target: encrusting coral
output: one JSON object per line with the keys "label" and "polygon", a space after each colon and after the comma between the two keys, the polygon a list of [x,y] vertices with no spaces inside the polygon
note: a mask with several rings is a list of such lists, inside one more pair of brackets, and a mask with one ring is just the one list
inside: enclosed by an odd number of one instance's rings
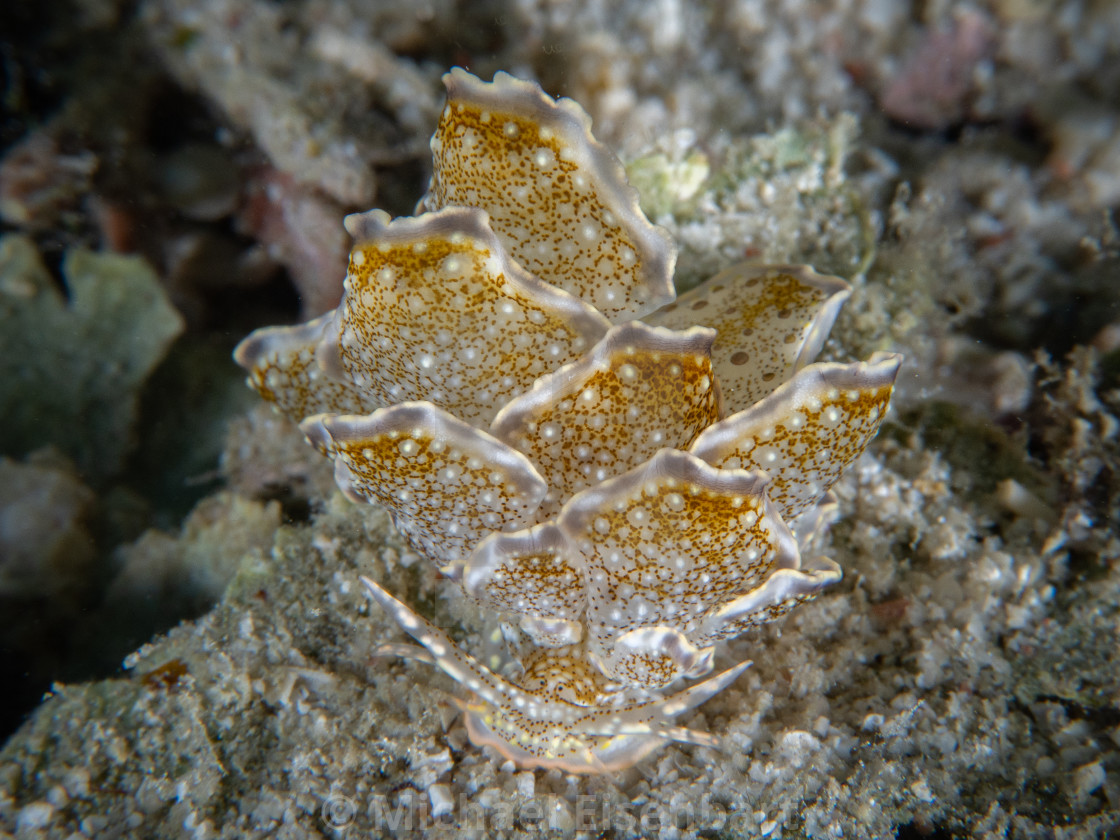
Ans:
{"label": "encrusting coral", "polygon": [[354,240],[343,300],[335,311],[301,326],[260,329],[235,352],[253,387],[298,423],[312,444],[334,460],[337,483],[351,500],[384,504],[409,542],[482,607],[500,614],[522,673],[512,682],[459,649],[447,635],[367,578],[368,592],[422,645],[408,654],[436,664],[470,692],[461,704],[473,742],[492,745],[521,766],[598,773],[630,765],[669,739],[713,746],[715,738],[671,723],[734,681],[749,661],[666,697],[663,690],[711,671],[715,644],[779,616],[842,576],[837,564],[808,550],[836,509],[828,489],[877,432],[888,405],[901,357],[882,353],[861,364],[812,364],[849,292],[845,282],[801,266],[734,266],[674,301],[675,249],[666,233],[646,220],[616,158],[590,135],[590,118],[570,99],[553,100],[534,84],[500,73],[488,84],[457,68],[444,77],[449,97],[431,144],[435,174],[415,217],[393,220],[379,209],[345,219]]}

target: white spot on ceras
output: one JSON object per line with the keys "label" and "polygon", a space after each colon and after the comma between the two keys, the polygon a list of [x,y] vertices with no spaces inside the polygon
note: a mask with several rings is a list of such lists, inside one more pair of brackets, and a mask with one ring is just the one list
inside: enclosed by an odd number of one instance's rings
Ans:
{"label": "white spot on ceras", "polygon": [[633,365],[628,363],[619,367],[618,372],[618,377],[628,384],[631,384],[637,380],[639,376],[639,370]]}
{"label": "white spot on ceras", "polygon": [[649,523],[649,514],[647,510],[641,507],[636,507],[627,512],[627,520],[633,527],[638,528],[645,526]]}
{"label": "white spot on ceras", "polygon": [[671,511],[678,512],[684,509],[685,504],[683,496],[678,493],[670,493],[665,496],[664,501],[665,506]]}
{"label": "white spot on ceras", "polygon": [[543,147],[536,150],[533,156],[533,162],[539,168],[546,170],[551,168],[555,163],[555,155],[551,149]]}
{"label": "white spot on ceras", "polygon": [[755,453],[756,460],[764,466],[772,466],[777,462],[781,454],[779,448],[772,446],[766,446],[758,449]]}

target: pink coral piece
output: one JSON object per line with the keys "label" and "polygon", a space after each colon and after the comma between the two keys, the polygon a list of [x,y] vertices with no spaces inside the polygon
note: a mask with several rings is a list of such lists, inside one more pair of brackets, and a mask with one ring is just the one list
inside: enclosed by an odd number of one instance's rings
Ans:
{"label": "pink coral piece", "polygon": [[893,119],[917,129],[940,130],[959,122],[966,116],[969,97],[973,90],[975,69],[991,50],[993,41],[989,24],[978,12],[966,11],[961,13],[950,27],[928,33],[924,41],[907,61],[902,71],[889,82],[879,100],[884,112]]}

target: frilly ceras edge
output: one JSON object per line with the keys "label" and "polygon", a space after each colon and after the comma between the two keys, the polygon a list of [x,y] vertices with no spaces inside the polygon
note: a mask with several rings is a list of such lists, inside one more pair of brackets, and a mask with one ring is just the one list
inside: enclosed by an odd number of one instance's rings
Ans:
{"label": "frilly ceras edge", "polygon": [[354,241],[343,300],[334,312],[303,325],[258,330],[235,351],[254,388],[300,425],[310,442],[334,460],[338,484],[351,500],[384,504],[409,542],[481,606],[503,616],[523,667],[516,683],[497,675],[457,647],[447,635],[365,577],[371,596],[427,651],[416,655],[437,665],[468,691],[461,703],[473,743],[491,745],[520,765],[596,773],[628,766],[668,740],[713,745],[712,736],[673,725],[673,720],[732,683],[749,661],[676,693],[663,693],[683,678],[700,678],[712,669],[714,645],[784,613],[842,576],[834,561],[801,553],[833,516],[829,489],[874,437],[887,409],[901,357],[882,353],[856,364],[812,364],[850,290],[845,282],[801,266],[734,266],[676,300],[671,280],[676,251],[667,233],[646,219],[617,159],[591,136],[590,119],[579,106],[501,72],[488,84],[457,68],[444,77],[449,97],[433,139],[434,178],[414,217],[394,220],[379,209],[345,219]]}

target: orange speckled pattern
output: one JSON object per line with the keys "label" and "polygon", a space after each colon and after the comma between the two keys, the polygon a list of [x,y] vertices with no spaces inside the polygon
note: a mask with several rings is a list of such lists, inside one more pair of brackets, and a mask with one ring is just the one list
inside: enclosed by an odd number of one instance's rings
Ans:
{"label": "orange speckled pattern", "polygon": [[817,364],[806,368],[760,403],[702,432],[690,451],[711,464],[722,468],[763,469],[774,480],[768,493],[788,523],[792,522],[823,496],[851,463],[857,459],[877,432],[884,417],[901,360],[897,355],[880,354],[869,362],[855,365]]}
{"label": "orange speckled pattern", "polygon": [[647,318],[648,323],[680,329],[696,324],[712,327],[718,333],[711,352],[728,411],[734,413],[752,405],[789,378],[792,373],[815,358],[841,306],[850,293],[848,285],[838,278],[820,275],[804,266],[737,266],[720,273]]}
{"label": "orange speckled pattern", "polygon": [[490,85],[456,69],[447,75],[448,101],[431,142],[434,171],[427,207],[484,207],[490,214],[493,227],[516,260],[531,273],[595,306],[614,323],[639,317],[673,299],[672,274],[676,251],[666,233],[643,217],[618,161],[590,135],[590,119],[572,100],[553,100],[536,87],[499,72]]}
{"label": "orange speckled pattern", "polygon": [[471,423],[486,424],[506,401],[529,388],[536,378],[585,354],[610,325],[593,309],[523,273],[505,254],[481,211],[454,209],[389,223],[387,216],[360,219],[352,223],[366,237],[352,251],[345,295],[331,340],[323,349],[326,371],[340,378],[346,377],[376,396],[385,405],[423,398]]}
{"label": "orange speckled pattern", "polygon": [[704,617],[702,623],[689,637],[698,646],[712,645],[716,642],[734,638],[749,629],[780,618],[797,605],[811,599],[824,588],[838,582],[842,576],[841,568],[827,557],[816,556],[803,561],[799,569],[778,569],[759,585]]}
{"label": "orange speckled pattern", "polygon": [[522,686],[550,699],[571,702],[584,706],[591,706],[607,697],[611,692],[604,675],[586,658],[582,646],[571,645],[557,648],[544,648],[535,650],[525,657],[524,672],[520,679]]}
{"label": "orange speckled pattern", "polygon": [[249,371],[248,384],[297,424],[307,417],[321,413],[364,414],[384,405],[367,393],[346,383],[328,378],[316,362],[316,347],[335,316],[332,312],[304,324],[292,327],[274,327],[258,330],[242,341],[235,350],[235,360]]}
{"label": "orange speckled pattern", "polygon": [[484,540],[467,562],[462,582],[466,591],[483,605],[520,619],[522,629],[539,645],[550,647],[567,646],[582,639],[582,619],[586,602],[586,588],[583,562],[559,529],[551,522],[510,534],[494,534]]}
{"label": "orange speckled pattern", "polygon": [[671,655],[662,650],[647,649],[639,651],[626,653],[619,656],[612,656],[605,660],[611,676],[623,683],[651,688],[660,688],[669,684],[683,675],[683,669]]}
{"label": "orange speckled pattern", "polygon": [[736,618],[719,626],[719,630],[703,634],[703,643],[710,644],[735,638],[748,630],[779,619],[799,605],[812,599],[817,593],[813,591],[789,595],[784,600],[774,603],[770,603],[743,613]]}
{"label": "orange speckled pattern", "polygon": [[613,678],[626,685],[640,686],[647,689],[660,689],[685,676],[698,676],[710,670],[713,651],[698,649],[681,631],[662,625],[654,625],[633,630],[611,641],[610,646],[604,646],[601,639],[592,639],[590,645],[594,661]]}
{"label": "orange speckled pattern", "polygon": [[755,586],[771,569],[797,566],[797,543],[765,497],[766,478],[740,471],[720,471],[685,453],[665,449],[640,468],[574,497],[564,508],[558,524],[584,557],[588,579],[587,618],[592,649],[609,657],[611,645],[629,631],[648,626],[669,627],[687,635],[708,613]]}
{"label": "orange speckled pattern", "polygon": [[541,510],[541,517],[555,516],[562,502],[573,494],[622,473],[648,459],[663,447],[685,449],[702,430],[719,419],[720,401],[709,353],[713,332],[701,329],[678,332],[632,323],[614,327],[585,359],[538,381],[531,392],[510,403],[495,420],[490,432],[532,458],[551,487]]}
{"label": "orange speckled pattern", "polygon": [[535,553],[514,557],[491,573],[485,591],[489,603],[496,609],[507,612],[515,612],[539,618],[552,617],[567,620],[580,617],[583,610],[583,584],[581,571],[569,564],[563,556],[550,553]]}
{"label": "orange speckled pattern", "polygon": [[[544,482],[525,458],[498,441],[425,403],[396,405],[365,417],[328,417],[318,424],[331,439],[326,446],[335,453],[336,479],[347,494],[355,500],[380,503],[389,508],[399,529],[427,556],[440,565],[461,563],[483,536],[493,531],[514,530],[530,522],[544,494]],[[314,428],[306,430],[314,443]]]}

